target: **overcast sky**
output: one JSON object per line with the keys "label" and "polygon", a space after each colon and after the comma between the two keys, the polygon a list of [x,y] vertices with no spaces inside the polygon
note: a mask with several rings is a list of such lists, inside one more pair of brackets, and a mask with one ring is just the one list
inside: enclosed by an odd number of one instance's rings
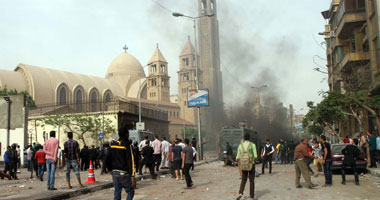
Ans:
{"label": "overcast sky", "polygon": [[[167,9],[160,7],[152,0],[40,0],[0,0],[0,69],[13,70],[18,63],[23,63],[73,72],[104,77],[107,69],[112,60],[122,53],[122,47],[126,44],[129,48],[128,52],[136,57],[142,65],[146,64],[153,53],[157,43],[169,63],[169,74],[171,78],[171,94],[177,94],[177,74],[179,63],[179,55],[186,42],[188,35],[193,39],[192,21],[181,18],[172,17],[169,10],[197,16],[197,0],[155,0]],[[318,44],[324,40],[318,33],[323,31],[325,22],[320,13],[329,8],[330,0],[253,0],[217,0],[218,15],[220,32],[221,62],[225,88],[224,93],[226,104],[233,104],[239,101],[240,93],[253,84],[268,84],[267,90],[272,90],[279,94],[283,103],[287,106],[291,103],[298,109],[306,107],[306,101],[321,101],[317,91],[328,90],[324,75],[312,70],[317,66],[313,61],[313,55],[326,56],[324,51]],[[324,61],[316,59],[317,64],[324,66]]]}

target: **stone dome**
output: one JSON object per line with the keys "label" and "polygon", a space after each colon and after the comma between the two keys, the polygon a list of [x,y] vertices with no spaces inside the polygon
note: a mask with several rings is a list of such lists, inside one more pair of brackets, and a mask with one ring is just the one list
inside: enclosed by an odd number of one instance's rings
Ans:
{"label": "stone dome", "polygon": [[145,77],[145,74],[141,64],[140,63],[135,57],[128,53],[123,53],[117,57],[113,60],[109,66],[106,74],[106,78],[112,78],[113,76],[124,75],[137,75],[137,77],[139,72],[140,72],[142,77]]}

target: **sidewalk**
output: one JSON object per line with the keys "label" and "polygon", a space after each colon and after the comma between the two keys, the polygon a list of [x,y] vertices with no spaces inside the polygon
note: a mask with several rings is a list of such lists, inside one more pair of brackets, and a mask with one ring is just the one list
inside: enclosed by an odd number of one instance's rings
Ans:
{"label": "sidewalk", "polygon": [[380,168],[367,168],[368,173],[374,176],[380,177]]}
{"label": "sidewalk", "polygon": [[[59,169],[56,171],[55,186],[58,190],[56,191],[48,191],[46,183],[46,172],[44,175],[44,181],[42,182],[36,178],[32,179],[29,179],[31,173],[27,173],[27,170],[23,168],[18,175],[19,180],[0,180],[0,199],[7,199],[32,200],[30,199],[43,200],[66,199],[93,192],[113,187],[112,176],[108,174],[104,175],[100,175],[100,169],[95,170],[95,175],[97,183],[91,184],[86,184],[88,172],[81,172],[81,180],[85,187],[83,188],[79,188],[75,175],[72,171],[71,174],[71,181],[72,189],[68,189],[66,183],[65,177],[65,173],[63,169]],[[142,179],[150,179],[150,174],[145,174],[141,176],[135,176],[138,181]],[[169,173],[169,170],[161,170],[157,173],[159,178],[163,175]],[[195,166],[199,166],[205,164],[205,161],[195,162]],[[218,160],[216,159],[212,159],[208,161],[211,162]]]}

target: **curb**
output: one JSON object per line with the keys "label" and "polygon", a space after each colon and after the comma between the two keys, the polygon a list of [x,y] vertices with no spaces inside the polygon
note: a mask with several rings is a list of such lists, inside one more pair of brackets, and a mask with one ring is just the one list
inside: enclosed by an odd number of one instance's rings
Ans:
{"label": "curb", "polygon": [[372,175],[375,176],[380,177],[380,170],[373,169],[369,168],[367,168],[367,172]]}
{"label": "curb", "polygon": [[[42,194],[46,194],[46,196],[41,197],[41,194],[38,195],[25,197],[17,198],[13,198],[11,199],[24,200],[34,199],[37,200],[58,200],[67,199],[90,193],[96,192],[100,190],[112,188],[113,186],[113,182],[106,182],[96,185],[86,185],[86,187],[77,189],[78,190],[72,191],[62,192],[46,193],[42,193]],[[207,162],[202,161],[202,162],[195,163],[195,166],[200,166],[220,160],[218,159],[212,159]],[[140,181],[142,179],[151,179],[150,174],[146,174],[141,176],[136,176],[136,181]],[[155,174],[159,175],[157,176],[168,174],[171,172],[169,170],[165,169],[166,170],[161,170]]]}

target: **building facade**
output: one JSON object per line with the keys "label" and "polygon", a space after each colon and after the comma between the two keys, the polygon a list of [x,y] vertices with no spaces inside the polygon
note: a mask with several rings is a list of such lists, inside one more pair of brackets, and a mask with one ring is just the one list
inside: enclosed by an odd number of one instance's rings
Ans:
{"label": "building facade", "polygon": [[[323,17],[328,21],[324,32],[326,44],[327,68],[329,77],[328,82],[330,91],[345,93],[361,89],[367,89],[374,94],[380,94],[376,86],[379,82],[380,74],[380,63],[379,40],[378,36],[379,30],[379,20],[380,2],[376,0],[333,0],[330,5],[329,10],[322,12]],[[360,131],[358,122],[352,117],[344,122],[338,122],[338,128],[343,135],[354,135]],[[363,119],[365,129],[371,131],[378,129],[368,115],[367,110],[360,110],[360,114]]]}

